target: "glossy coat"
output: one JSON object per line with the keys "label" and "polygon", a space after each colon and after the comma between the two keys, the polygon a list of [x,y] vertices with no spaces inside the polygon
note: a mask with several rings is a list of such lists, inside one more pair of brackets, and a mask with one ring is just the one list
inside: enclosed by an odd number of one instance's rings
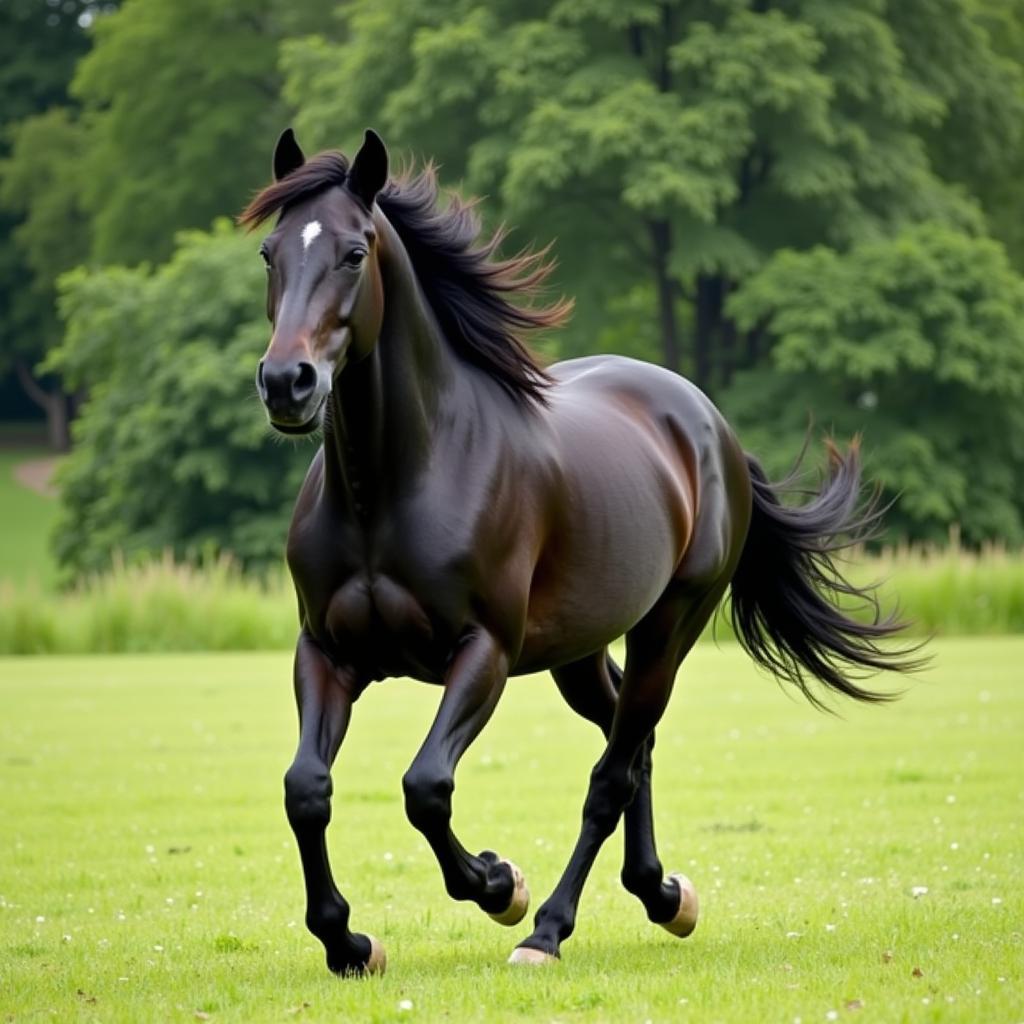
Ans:
{"label": "glossy coat", "polygon": [[[432,174],[389,184],[384,144],[371,132],[351,166],[337,153],[306,160],[289,130],[274,152],[275,183],[256,198],[242,218],[252,225],[281,211],[263,249],[269,265],[268,312],[275,328],[256,381],[275,427],[293,434],[323,426],[323,439],[297,501],[286,548],[302,621],[294,675],[300,718],[300,746],[285,781],[287,812],[299,845],[307,888],[307,922],[326,947],[328,967],[341,974],[382,968],[379,946],[349,928],[349,906],[333,884],[324,841],[332,791],[330,771],[358,695],[373,681],[403,675],[442,686],[438,716],[403,780],[407,813],[437,855],[448,893],[507,919],[513,902],[513,870],[494,853],[469,854],[450,829],[454,768],[495,708],[509,675],[549,670],[570,707],[602,728],[608,743],[590,778],[580,835],[565,872],[520,947],[554,957],[572,930],[580,892],[600,845],[625,814],[624,885],[640,898],[650,918],[680,933],[681,882],[665,875],[655,849],[650,794],[652,735],[670,696],[677,669],[733,581],[733,621],[754,657],[807,690],[807,675],[858,699],[881,699],[847,679],[845,666],[903,667],[876,643],[897,627],[886,620],[859,625],[838,612],[828,598],[833,537],[869,526],[875,513],[858,514],[857,452],[832,453],[832,472],[817,499],[803,509],[786,508],[712,403],[693,384],[661,368],[616,356],[595,356],[540,368],[519,340],[522,331],[558,326],[568,307],[519,304],[546,276],[543,253],[499,261],[495,242],[475,242],[478,227],[465,205],[437,213]],[[624,672],[608,657],[608,644],[624,635],[628,652]]]}

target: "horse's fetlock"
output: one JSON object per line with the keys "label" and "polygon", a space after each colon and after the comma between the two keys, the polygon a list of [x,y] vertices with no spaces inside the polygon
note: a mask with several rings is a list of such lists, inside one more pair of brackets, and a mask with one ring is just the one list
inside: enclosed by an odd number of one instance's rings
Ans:
{"label": "horse's fetlock", "polygon": [[657,890],[661,884],[663,871],[659,865],[646,865],[634,866],[623,867],[620,877],[624,888],[633,895],[640,896]]}
{"label": "horse's fetlock", "polygon": [[334,902],[328,902],[308,908],[306,915],[306,924],[309,931],[320,940],[326,942],[330,940],[347,929],[350,911],[348,907]]}

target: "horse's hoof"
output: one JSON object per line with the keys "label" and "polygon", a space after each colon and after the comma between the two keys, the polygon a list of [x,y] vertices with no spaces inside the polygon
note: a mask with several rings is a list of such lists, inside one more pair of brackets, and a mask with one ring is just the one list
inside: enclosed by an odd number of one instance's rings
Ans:
{"label": "horse's hoof", "polygon": [[508,964],[525,964],[533,966],[542,966],[558,962],[559,958],[543,951],[528,947],[521,946],[515,948],[508,959]]}
{"label": "horse's hoof", "polygon": [[673,935],[681,938],[690,935],[694,930],[698,921],[699,906],[697,894],[694,886],[688,877],[680,873],[673,873],[668,876],[675,881],[679,889],[679,905],[675,916],[667,922],[661,922],[661,926]]}
{"label": "horse's hoof", "polygon": [[337,976],[345,978],[353,978],[366,977],[373,974],[383,974],[386,967],[386,954],[384,948],[377,939],[370,935],[365,936],[370,945],[370,951],[366,961],[361,964],[357,961],[339,962],[333,960],[328,956],[327,965],[329,970]]}
{"label": "horse's hoof", "polygon": [[509,905],[504,911],[496,913],[490,913],[489,916],[498,923],[505,926],[513,926],[519,923],[526,915],[529,905],[530,895],[522,872],[513,862],[503,859],[498,863],[504,863],[511,869],[514,887],[512,897]]}
{"label": "horse's hoof", "polygon": [[382,974],[385,972],[387,960],[385,951],[383,946],[375,937],[368,935],[371,948],[370,954],[362,973],[366,975],[377,974]]}

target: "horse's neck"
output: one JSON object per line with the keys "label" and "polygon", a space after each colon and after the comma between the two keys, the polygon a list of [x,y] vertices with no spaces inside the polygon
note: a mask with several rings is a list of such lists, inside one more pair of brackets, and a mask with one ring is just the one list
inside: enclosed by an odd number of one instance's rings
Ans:
{"label": "horse's neck", "polygon": [[460,370],[431,313],[396,233],[386,222],[382,232],[381,271],[384,290],[384,316],[379,340],[370,355],[343,370],[334,384],[325,433],[325,455],[328,465],[327,485],[341,487],[359,511],[368,511],[405,482],[411,482],[428,463],[439,417],[443,413],[445,399],[453,387]]}

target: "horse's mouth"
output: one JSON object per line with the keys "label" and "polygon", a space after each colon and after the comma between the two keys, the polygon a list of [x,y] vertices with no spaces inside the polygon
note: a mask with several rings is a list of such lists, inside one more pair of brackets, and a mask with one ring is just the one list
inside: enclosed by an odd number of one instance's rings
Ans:
{"label": "horse's mouth", "polygon": [[303,436],[312,433],[320,427],[327,395],[325,394],[319,401],[313,414],[306,420],[296,424],[279,422],[270,417],[270,425],[279,433],[290,436]]}

